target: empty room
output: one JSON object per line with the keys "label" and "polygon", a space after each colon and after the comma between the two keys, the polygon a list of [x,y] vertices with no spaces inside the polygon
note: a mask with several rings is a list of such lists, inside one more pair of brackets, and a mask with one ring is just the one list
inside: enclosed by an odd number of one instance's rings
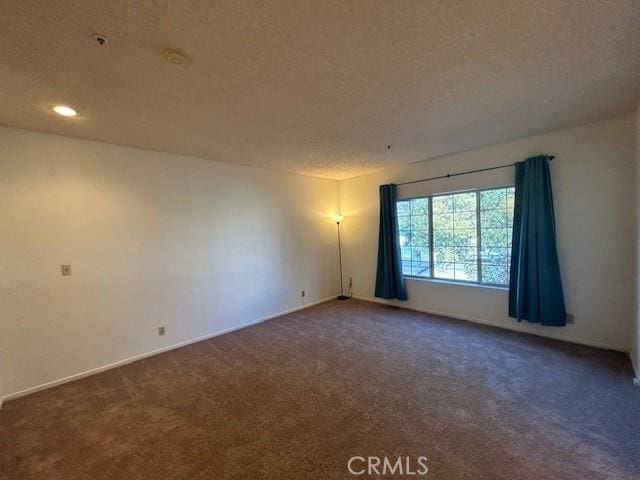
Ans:
{"label": "empty room", "polygon": [[0,3],[0,480],[258,479],[635,480],[640,478],[640,4],[639,0],[397,0],[217,0],[213,1],[9,0]]}

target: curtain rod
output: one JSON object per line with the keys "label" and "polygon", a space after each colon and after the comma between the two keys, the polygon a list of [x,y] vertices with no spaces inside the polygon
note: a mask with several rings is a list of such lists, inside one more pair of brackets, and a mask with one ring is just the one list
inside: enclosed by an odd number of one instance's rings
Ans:
{"label": "curtain rod", "polygon": [[[419,183],[435,180],[447,178],[464,175],[492,170],[505,168],[513,166],[520,162],[513,163],[499,166],[489,167],[481,169],[471,170],[457,173],[449,174],[428,178],[405,182],[399,183],[398,182],[397,186]],[[548,160],[552,161],[555,157],[550,155]]]}

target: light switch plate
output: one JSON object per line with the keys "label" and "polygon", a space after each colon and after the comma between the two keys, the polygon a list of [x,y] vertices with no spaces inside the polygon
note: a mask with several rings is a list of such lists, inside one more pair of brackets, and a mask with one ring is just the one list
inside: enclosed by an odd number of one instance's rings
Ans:
{"label": "light switch plate", "polygon": [[71,275],[71,265],[61,265],[61,273],[64,277],[65,276]]}

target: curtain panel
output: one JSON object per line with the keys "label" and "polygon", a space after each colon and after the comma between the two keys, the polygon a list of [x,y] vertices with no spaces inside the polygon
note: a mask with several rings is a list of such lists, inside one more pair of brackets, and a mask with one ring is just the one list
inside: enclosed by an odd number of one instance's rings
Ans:
{"label": "curtain panel", "polygon": [[402,273],[401,255],[397,215],[397,186],[393,184],[380,186],[380,215],[377,272],[375,290],[375,296],[380,298],[389,299],[407,300],[407,296],[404,279]]}
{"label": "curtain panel", "polygon": [[549,165],[551,157],[547,155],[540,155],[515,164],[515,198],[509,294],[509,315],[519,321],[525,320],[547,326],[566,326],[566,312],[557,251],[553,199]]}

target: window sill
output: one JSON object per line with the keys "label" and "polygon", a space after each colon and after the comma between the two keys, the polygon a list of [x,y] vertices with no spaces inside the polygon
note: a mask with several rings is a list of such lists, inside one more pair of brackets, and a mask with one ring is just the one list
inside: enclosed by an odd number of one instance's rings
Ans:
{"label": "window sill", "polygon": [[505,291],[509,290],[508,286],[504,286],[487,284],[476,283],[441,279],[426,278],[422,277],[409,276],[405,275],[403,279],[408,280],[439,284],[459,286],[477,288],[489,289]]}

